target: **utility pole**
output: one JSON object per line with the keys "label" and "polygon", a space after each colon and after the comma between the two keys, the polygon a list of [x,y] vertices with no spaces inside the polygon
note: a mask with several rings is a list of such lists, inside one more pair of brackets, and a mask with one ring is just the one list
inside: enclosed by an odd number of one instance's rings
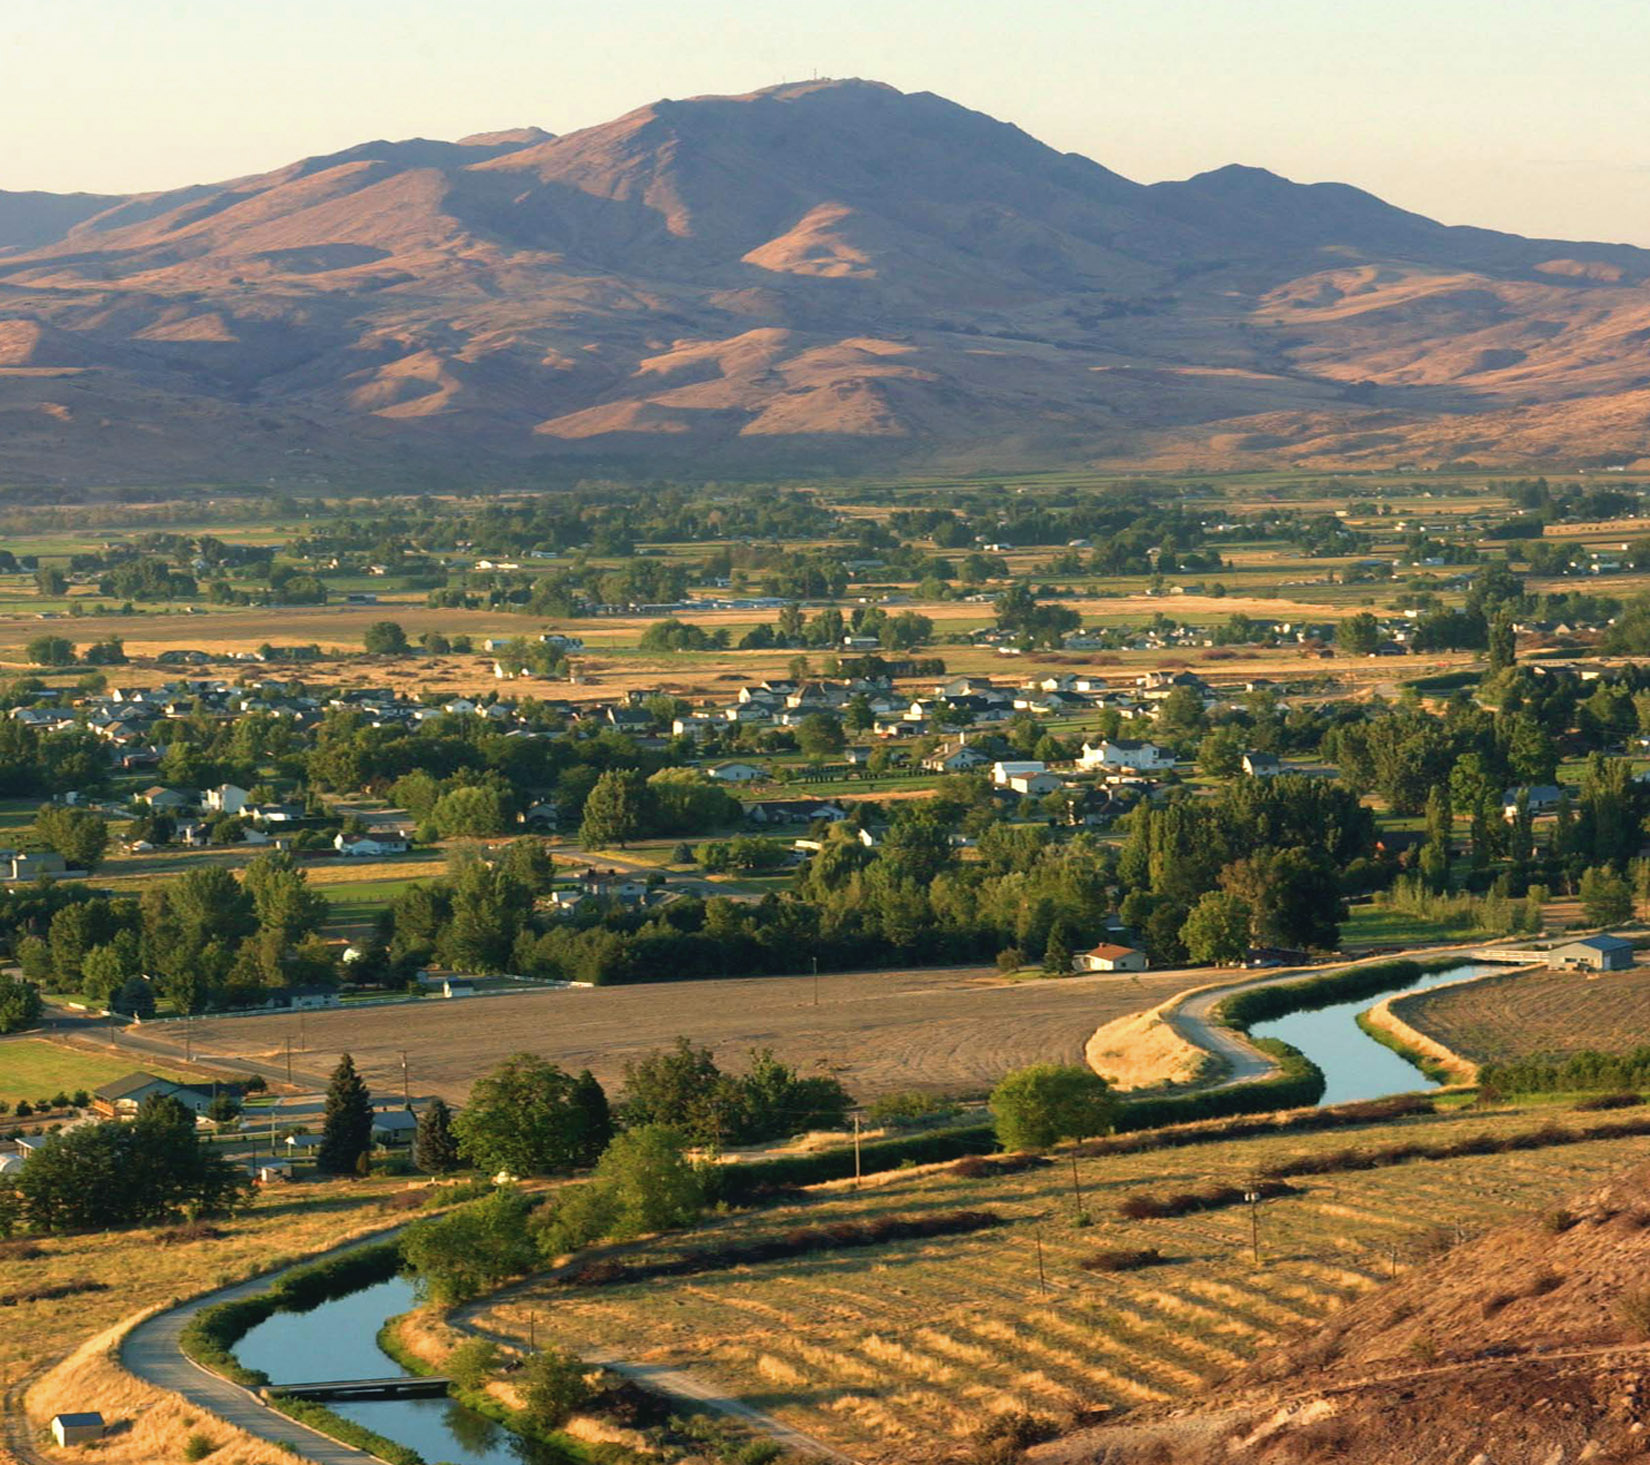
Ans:
{"label": "utility pole", "polygon": [[854,1115],[854,1159],[855,1163],[854,1186],[856,1190],[860,1188],[862,1176],[861,1155],[861,1118],[857,1111]]}
{"label": "utility pole", "polygon": [[286,1073],[288,1085],[292,1085],[292,1043],[290,1033],[285,1037],[286,1063]]}
{"label": "utility pole", "polygon": [[403,1082],[403,1091],[405,1108],[411,1110],[408,1070],[407,1050],[399,1050],[400,1054]]}
{"label": "utility pole", "polygon": [[300,1026],[299,1047],[301,1052],[307,1052],[307,1040],[305,1030],[305,1014],[300,1010],[299,1017]]}
{"label": "utility pole", "polygon": [[1249,1207],[1251,1223],[1252,1260],[1255,1266],[1260,1266],[1260,1257],[1258,1235],[1258,1207],[1261,1197],[1258,1190],[1251,1189],[1245,1192],[1245,1200]]}
{"label": "utility pole", "polygon": [[192,1015],[185,1014],[186,1040],[186,1063],[192,1062],[192,1028],[193,1024]]}
{"label": "utility pole", "polygon": [[813,981],[812,986],[812,1005],[817,1008],[819,1004],[819,975],[818,958],[814,955],[812,962]]}
{"label": "utility pole", "polygon": [[1083,1222],[1085,1215],[1082,1194],[1080,1187],[1077,1157],[1073,1154],[1071,1158],[1072,1179],[1076,1209],[1076,1213],[1079,1223]]}
{"label": "utility pole", "polygon": [[1048,1290],[1044,1262],[1042,1232],[1040,1224],[1035,1232],[1037,1263],[1040,1291],[1046,1294]]}

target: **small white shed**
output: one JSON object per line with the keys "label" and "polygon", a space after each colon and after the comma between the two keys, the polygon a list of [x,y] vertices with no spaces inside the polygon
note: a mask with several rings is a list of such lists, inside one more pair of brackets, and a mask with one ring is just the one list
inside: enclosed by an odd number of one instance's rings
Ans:
{"label": "small white shed", "polygon": [[97,1412],[58,1413],[51,1421],[52,1435],[59,1445],[78,1445],[100,1440],[104,1433],[104,1423],[102,1415]]}

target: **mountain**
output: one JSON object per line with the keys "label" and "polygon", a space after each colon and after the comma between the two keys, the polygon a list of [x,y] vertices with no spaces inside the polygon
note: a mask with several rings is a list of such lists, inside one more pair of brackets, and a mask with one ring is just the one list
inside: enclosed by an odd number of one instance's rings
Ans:
{"label": "mountain", "polygon": [[377,141],[229,182],[121,198],[0,193],[0,478],[47,483],[239,479],[547,482],[603,468],[672,473],[1041,466],[1101,462],[1157,467],[1635,460],[1650,448],[1650,252],[1447,227],[1340,184],[1302,185],[1244,166],[1146,187],[949,100],[862,81],[825,81],[647,106],[609,123],[557,138],[534,127],[447,141]]}

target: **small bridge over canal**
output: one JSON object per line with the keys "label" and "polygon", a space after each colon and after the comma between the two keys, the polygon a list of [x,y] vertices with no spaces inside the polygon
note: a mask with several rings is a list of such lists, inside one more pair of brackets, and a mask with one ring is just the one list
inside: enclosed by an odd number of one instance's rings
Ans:
{"label": "small bridge over canal", "polygon": [[444,1377],[428,1376],[403,1376],[391,1378],[342,1380],[270,1385],[260,1388],[260,1396],[267,1399],[273,1395],[320,1400],[369,1400],[447,1396],[450,1380]]}

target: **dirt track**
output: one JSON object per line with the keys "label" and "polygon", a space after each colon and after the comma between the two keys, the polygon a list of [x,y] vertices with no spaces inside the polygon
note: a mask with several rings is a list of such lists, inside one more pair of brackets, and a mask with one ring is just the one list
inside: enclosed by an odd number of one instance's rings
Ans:
{"label": "dirt track", "polygon": [[[724,1062],[735,1066],[749,1047],[766,1046],[805,1071],[829,1063],[857,1096],[866,1097],[913,1086],[961,1093],[985,1090],[1009,1069],[1040,1060],[1082,1062],[1084,1043],[1097,1025],[1162,1000],[1189,985],[1186,972],[1086,976],[1008,984],[985,968],[821,975],[815,1008],[811,976],[706,981],[536,993],[304,1014],[308,1052],[299,1052],[297,1016],[230,1018],[195,1023],[196,1058],[218,1055],[264,1058],[271,1074],[282,1070],[287,1036],[293,1036],[295,1070],[324,1072],[341,1052],[350,1050],[375,1089],[386,1094],[401,1087],[400,1050],[407,1051],[412,1090],[462,1101],[472,1081],[511,1052],[528,1049],[572,1069],[588,1066],[606,1084],[617,1085],[626,1060],[671,1042],[679,1033],[715,1048]],[[146,1038],[170,1039],[174,1034],[160,1024],[145,1029]]]}

